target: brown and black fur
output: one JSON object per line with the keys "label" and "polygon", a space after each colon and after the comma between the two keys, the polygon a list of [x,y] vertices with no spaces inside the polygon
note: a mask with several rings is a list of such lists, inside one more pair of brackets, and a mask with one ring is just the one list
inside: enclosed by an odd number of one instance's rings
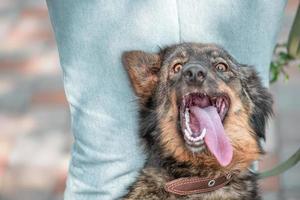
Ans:
{"label": "brown and black fur", "polygon": [[[266,88],[262,86],[261,80],[253,67],[240,64],[219,46],[212,44],[183,43],[165,48],[157,54],[146,53],[141,51],[131,51],[123,53],[123,62],[128,73],[135,92],[139,99],[140,111],[140,135],[145,144],[145,148],[149,157],[136,182],[129,188],[129,192],[123,199],[147,200],[170,199],[201,199],[205,200],[228,199],[259,200],[260,198],[256,181],[256,176],[247,169],[251,163],[259,158],[263,151],[259,143],[259,138],[265,138],[265,126],[267,119],[272,112],[272,99]],[[181,80],[172,73],[172,67],[176,62],[185,63],[194,60],[199,61],[208,68],[210,74],[203,84],[198,87],[210,93],[219,92],[226,92],[231,100],[231,105],[223,124],[234,150],[232,162],[226,167],[220,166],[214,157],[207,151],[195,155],[185,147],[181,131],[179,127],[178,94],[182,88],[188,89]],[[237,173],[235,177],[227,186],[212,192],[185,196],[179,196],[168,193],[164,190],[164,183],[182,177],[198,176],[202,177],[211,176],[217,176],[228,171]],[[228,71],[221,74],[216,72],[213,67],[218,60],[226,62],[229,67]]]}

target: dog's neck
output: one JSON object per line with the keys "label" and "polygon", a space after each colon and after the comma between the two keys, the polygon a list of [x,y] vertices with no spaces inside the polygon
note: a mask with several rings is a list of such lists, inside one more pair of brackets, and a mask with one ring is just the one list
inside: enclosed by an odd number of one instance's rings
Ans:
{"label": "dog's neck", "polygon": [[182,163],[178,162],[172,158],[167,158],[166,160],[165,158],[163,163],[161,163],[163,168],[166,169],[167,173],[173,177],[175,178],[188,177],[196,176],[200,177],[217,176],[218,176],[226,172],[226,170],[218,168],[214,168],[208,167],[201,163],[198,164],[200,165],[195,165],[188,163]]}
{"label": "dog's neck", "polygon": [[[156,150],[156,153],[152,153],[149,157],[148,161],[146,165],[149,166],[161,168],[165,170],[166,170],[167,174],[174,179],[185,177],[189,177],[196,176],[200,177],[217,176],[230,172],[232,171],[221,167],[219,168],[216,167],[214,168],[210,166],[209,167],[204,164],[205,163],[200,163],[197,165],[185,162],[179,162],[174,159],[175,158],[169,157],[162,158],[160,153]],[[237,170],[232,170],[235,171]]]}

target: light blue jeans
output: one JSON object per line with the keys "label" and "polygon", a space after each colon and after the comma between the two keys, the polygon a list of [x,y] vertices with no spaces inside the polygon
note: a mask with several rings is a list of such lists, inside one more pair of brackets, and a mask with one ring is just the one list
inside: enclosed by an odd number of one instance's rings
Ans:
{"label": "light blue jeans", "polygon": [[161,47],[175,43],[184,42],[191,42],[216,43],[225,47],[239,62],[256,66],[267,86],[269,65],[286,1],[282,0],[217,0],[213,1],[203,0],[60,0],[47,0],[48,7],[56,38],[63,72],[65,90],[70,106],[72,121],[72,130],[75,140],[72,151],[72,156],[65,195],[65,200],[104,200],[117,199],[125,193],[127,186],[133,182],[144,161],[144,157],[139,146],[137,138],[137,105],[126,74],[122,66],[120,58],[123,51],[130,50],[156,51]]}

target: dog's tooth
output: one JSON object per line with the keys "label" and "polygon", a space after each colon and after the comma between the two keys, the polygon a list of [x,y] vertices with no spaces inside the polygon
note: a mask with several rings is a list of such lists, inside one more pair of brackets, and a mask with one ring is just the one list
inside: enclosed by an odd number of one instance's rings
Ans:
{"label": "dog's tooth", "polygon": [[191,129],[190,130],[190,126],[188,130],[189,132],[190,137],[192,134],[193,136],[193,133]]}
{"label": "dog's tooth", "polygon": [[185,136],[189,139],[191,139],[191,135],[192,135],[186,128],[185,131]]}
{"label": "dog's tooth", "polygon": [[184,130],[186,136],[188,137],[189,133],[187,129]]}
{"label": "dog's tooth", "polygon": [[187,135],[189,136],[187,137],[193,141],[203,140],[205,136],[207,131],[206,128],[204,128],[199,136],[195,137],[192,137],[191,135]]}
{"label": "dog's tooth", "polygon": [[187,129],[189,133],[189,135],[192,135],[192,131],[189,125],[190,120],[189,111],[187,107],[185,114],[185,119],[186,117],[185,124]]}
{"label": "dog's tooth", "polygon": [[190,122],[190,119],[189,110],[190,109],[186,108],[185,113],[186,122]]}
{"label": "dog's tooth", "polygon": [[194,141],[197,141],[202,140],[200,136],[198,136],[192,139],[196,140]]}
{"label": "dog's tooth", "polygon": [[189,115],[186,109],[184,114],[185,116],[185,120],[186,126],[188,124],[190,119],[189,120]]}
{"label": "dog's tooth", "polygon": [[192,134],[186,129],[185,128],[185,133],[188,139],[190,139]]}

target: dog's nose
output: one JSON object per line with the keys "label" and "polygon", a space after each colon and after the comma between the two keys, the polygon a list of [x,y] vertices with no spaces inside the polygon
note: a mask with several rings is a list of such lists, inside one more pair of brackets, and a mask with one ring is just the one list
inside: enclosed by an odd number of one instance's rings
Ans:
{"label": "dog's nose", "polygon": [[191,65],[193,66],[188,66],[187,68],[183,70],[183,76],[185,81],[189,84],[202,84],[205,79],[207,74],[207,70],[203,67],[200,65]]}

